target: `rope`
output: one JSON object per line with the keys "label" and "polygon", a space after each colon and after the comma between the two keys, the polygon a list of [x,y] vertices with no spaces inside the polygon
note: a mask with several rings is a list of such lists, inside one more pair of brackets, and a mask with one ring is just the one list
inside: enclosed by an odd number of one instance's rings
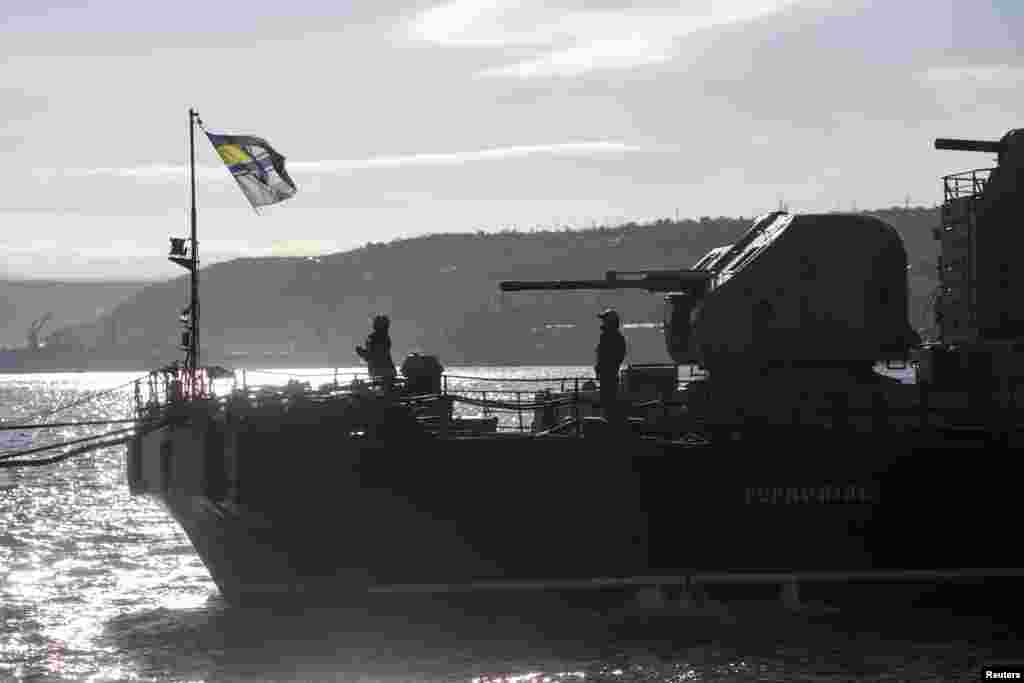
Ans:
{"label": "rope", "polygon": [[29,425],[0,425],[0,431],[15,430],[26,430],[50,428],[81,426],[92,426],[123,423],[133,423],[138,420],[134,418],[122,419],[86,421],[55,423],[48,423]]}
{"label": "rope", "polygon": [[25,461],[18,461],[8,462],[0,461],[0,469],[10,469],[20,467],[36,467],[54,464],[78,455],[83,454],[107,447],[121,445],[130,441],[134,437],[124,437],[119,439],[113,439],[109,441],[99,443],[91,444],[48,458]]}
{"label": "rope", "polygon": [[[331,377],[335,376],[334,371],[318,373],[292,373],[277,371],[252,369],[245,371],[250,374],[263,374],[288,377]],[[366,373],[350,372],[340,372],[336,375],[344,378],[349,376],[356,377],[366,376]]]}
{"label": "rope", "polygon": [[585,381],[589,379],[593,381],[593,378],[584,376],[568,377],[542,378],[491,378],[455,375],[445,373],[444,377],[452,379],[460,379],[494,383],[501,382],[523,382],[534,383],[551,382],[574,381],[578,380]]}
{"label": "rope", "polygon": [[[550,383],[576,381],[583,382],[589,380],[594,381],[594,378],[586,376],[530,378],[496,378],[456,375],[445,373],[444,377],[450,379],[466,380],[484,383]],[[322,377],[344,377],[361,378],[368,377],[368,373],[352,372],[337,372],[331,371],[316,373],[296,373],[271,370],[250,369],[246,371],[251,374],[259,374],[286,377],[307,377],[311,378]]]}
{"label": "rope", "polygon": [[116,430],[112,430],[102,434],[89,436],[62,442],[9,453],[0,454],[0,460],[8,460],[62,447],[99,439],[107,436],[134,431],[135,426]]}
{"label": "rope", "polygon": [[[454,401],[478,407],[485,407],[508,410],[531,410],[548,407],[556,407],[570,405],[572,404],[572,399],[564,399],[547,402],[533,403],[521,403],[476,399],[449,394],[448,396]],[[589,403],[586,399],[581,398],[579,403]]]}
{"label": "rope", "polygon": [[[541,378],[496,378],[456,375],[445,373],[444,378],[475,381],[485,383],[517,382],[522,383],[547,383],[574,381],[578,380],[585,381],[589,379],[593,381],[592,377],[585,376]],[[253,374],[261,374],[286,377],[333,377],[336,373],[339,377],[353,377],[360,378],[370,376],[364,372],[337,372],[331,371],[316,373],[297,373],[257,369],[247,369],[246,372]]]}
{"label": "rope", "polygon": [[[69,409],[89,402],[114,392],[122,390],[146,378],[149,375],[147,374],[121,385],[95,393],[92,393],[70,402],[52,409],[21,418],[20,419],[28,421],[44,418]],[[24,427],[31,426],[26,423],[21,425],[11,425]]]}

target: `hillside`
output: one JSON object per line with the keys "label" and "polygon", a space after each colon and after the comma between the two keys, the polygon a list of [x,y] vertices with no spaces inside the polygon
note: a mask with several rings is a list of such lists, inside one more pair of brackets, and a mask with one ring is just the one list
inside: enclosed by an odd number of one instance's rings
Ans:
{"label": "hillside", "polygon": [[[701,218],[575,231],[519,232],[429,235],[315,258],[241,259],[201,270],[203,356],[208,361],[237,365],[358,365],[352,348],[364,338],[373,312],[391,315],[395,359],[414,349],[437,353],[445,364],[504,363],[590,364],[597,333],[596,311],[608,306],[618,307],[626,324],[661,321],[662,297],[639,292],[498,293],[498,282],[508,279],[601,278],[606,270],[688,267],[712,248],[733,241],[749,227],[750,218]],[[90,357],[145,367],[178,358],[179,313],[187,301],[187,278],[150,285],[93,323],[74,327],[61,340],[88,351]],[[913,208],[871,212],[894,225],[905,240],[910,264],[911,322],[915,328],[930,328],[929,298],[934,287],[937,247],[930,230],[939,222],[937,209]],[[627,362],[667,362],[660,329],[627,328],[630,351]]]}
{"label": "hillside", "polygon": [[41,280],[0,280],[0,348],[25,346],[27,331],[32,323],[47,313],[52,313],[52,317],[41,330],[41,338],[59,328],[91,322],[113,310],[116,305],[129,299],[141,291],[149,283],[141,282],[117,282],[85,281],[69,282]]}

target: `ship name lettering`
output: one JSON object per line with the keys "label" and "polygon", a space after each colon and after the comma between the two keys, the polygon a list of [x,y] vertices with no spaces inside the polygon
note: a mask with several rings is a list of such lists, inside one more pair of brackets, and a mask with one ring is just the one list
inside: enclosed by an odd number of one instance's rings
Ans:
{"label": "ship name lettering", "polygon": [[746,504],[767,504],[771,505],[780,504],[788,505],[799,504],[822,504],[863,503],[876,502],[876,498],[869,493],[865,487],[853,485],[845,486],[785,487],[746,487],[744,491],[744,499]]}

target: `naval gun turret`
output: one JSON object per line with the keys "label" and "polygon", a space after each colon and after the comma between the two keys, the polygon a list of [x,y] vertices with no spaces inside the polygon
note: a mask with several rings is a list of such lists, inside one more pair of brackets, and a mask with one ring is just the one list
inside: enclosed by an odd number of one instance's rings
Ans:
{"label": "naval gun turret", "polygon": [[1024,306],[1024,274],[1019,263],[1024,237],[1019,228],[1024,210],[1024,129],[1009,130],[999,141],[943,138],[935,139],[935,149],[997,154],[997,166],[959,172],[943,177],[944,202],[941,213],[941,225],[933,232],[942,247],[938,265],[939,285],[935,303],[935,316],[940,341],[922,352],[922,380],[949,389],[967,389],[979,395],[1014,395],[1014,386],[1024,380]]}
{"label": "naval gun turret", "polygon": [[869,367],[879,360],[904,359],[920,340],[908,323],[907,257],[900,237],[892,227],[877,218],[863,215],[827,214],[797,215],[777,211],[757,218],[747,233],[733,244],[713,249],[688,270],[666,270],[624,274],[613,271],[603,280],[500,283],[502,291],[635,288],[665,293],[665,332],[667,351],[677,364],[697,362],[713,374],[747,374],[773,368],[814,367]]}
{"label": "naval gun turret", "polygon": [[999,340],[1024,340],[1024,309],[1020,305],[1024,292],[1024,277],[1019,264],[1024,238],[1018,228],[1024,208],[1024,128],[1008,132],[1000,141],[939,138],[935,142],[936,149],[998,154],[997,168],[972,169],[943,177],[944,203],[942,209],[942,223],[934,235],[942,243],[939,270],[940,285],[935,312],[941,341],[948,344],[967,345]]}

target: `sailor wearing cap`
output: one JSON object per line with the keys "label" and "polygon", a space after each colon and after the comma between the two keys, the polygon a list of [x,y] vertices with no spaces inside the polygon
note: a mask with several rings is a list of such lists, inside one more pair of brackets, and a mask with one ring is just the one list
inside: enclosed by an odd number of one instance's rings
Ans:
{"label": "sailor wearing cap", "polygon": [[389,327],[390,321],[387,315],[380,314],[373,318],[373,330],[367,338],[365,346],[357,346],[355,350],[358,355],[366,361],[371,379],[382,386],[386,390],[390,388],[396,374],[395,368],[391,356],[391,342],[389,334]]}
{"label": "sailor wearing cap", "polygon": [[605,417],[609,421],[618,420],[617,399],[618,377],[619,368],[626,354],[626,342],[620,330],[620,321],[618,313],[612,309],[606,309],[596,316],[602,320],[600,338],[596,350],[596,359],[595,372],[599,382],[601,401]]}

